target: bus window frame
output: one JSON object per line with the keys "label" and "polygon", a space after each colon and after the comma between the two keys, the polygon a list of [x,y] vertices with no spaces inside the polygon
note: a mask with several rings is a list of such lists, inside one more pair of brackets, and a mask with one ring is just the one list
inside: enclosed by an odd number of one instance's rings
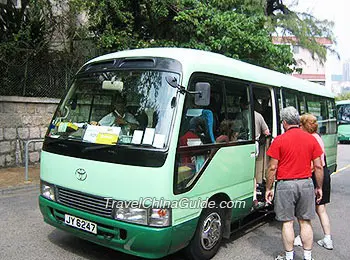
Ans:
{"label": "bus window frame", "polygon": [[[196,184],[202,175],[209,164],[211,160],[219,150],[224,147],[238,146],[242,145],[253,144],[255,143],[255,124],[252,123],[254,118],[253,115],[254,114],[252,98],[252,82],[246,81],[205,72],[194,72],[189,79],[188,83],[189,91],[191,87],[194,80],[199,77],[215,77],[215,80],[219,80],[223,82],[222,92],[223,98],[223,102],[225,114],[227,114],[227,88],[225,83],[228,81],[232,82],[236,82],[242,85],[246,85],[247,97],[249,101],[250,105],[251,117],[251,132],[252,130],[251,140],[241,140],[233,142],[223,143],[219,143],[203,144],[196,146],[180,146],[180,134],[182,131],[181,126],[182,128],[183,121],[187,111],[186,106],[187,102],[186,95],[183,104],[183,109],[181,117],[180,127],[178,131],[177,149],[175,155],[173,177],[173,194],[176,195],[183,194],[191,190]],[[196,156],[203,155],[207,154],[208,156],[199,171],[195,173],[194,179],[191,179],[191,185],[190,185],[184,189],[178,189],[177,185],[178,183],[178,164],[181,155],[189,155]]]}

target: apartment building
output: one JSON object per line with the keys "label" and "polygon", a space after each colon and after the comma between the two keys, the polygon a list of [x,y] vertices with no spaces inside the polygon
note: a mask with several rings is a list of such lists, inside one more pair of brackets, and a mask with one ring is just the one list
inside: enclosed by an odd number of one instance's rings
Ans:
{"label": "apartment building", "polygon": [[[326,72],[325,65],[314,59],[311,54],[308,50],[301,47],[298,43],[298,39],[293,36],[285,36],[281,37],[273,37],[273,42],[276,44],[281,44],[290,45],[292,51],[295,59],[297,63],[297,68],[303,69],[301,74],[294,72],[292,75],[296,77],[314,82],[320,84],[325,85],[326,81]],[[326,46],[329,46],[333,44],[329,39],[320,37],[315,39],[317,42]]]}

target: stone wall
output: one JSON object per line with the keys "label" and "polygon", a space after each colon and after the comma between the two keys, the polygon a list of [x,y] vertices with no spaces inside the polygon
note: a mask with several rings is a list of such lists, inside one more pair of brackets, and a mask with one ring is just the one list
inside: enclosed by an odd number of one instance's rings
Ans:
{"label": "stone wall", "polygon": [[[45,98],[34,98],[10,96],[0,96],[0,167],[8,167],[24,165],[25,153],[25,142],[34,139],[43,139],[45,135],[47,128],[59,102],[59,99]],[[33,164],[34,163],[39,162],[42,142],[34,142],[29,145],[29,163]]]}

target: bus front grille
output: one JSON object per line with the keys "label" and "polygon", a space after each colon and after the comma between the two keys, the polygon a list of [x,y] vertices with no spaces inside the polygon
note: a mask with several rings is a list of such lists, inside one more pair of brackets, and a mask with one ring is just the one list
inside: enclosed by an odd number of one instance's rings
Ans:
{"label": "bus front grille", "polygon": [[[112,218],[112,201],[105,198],[96,196],[75,191],[66,189],[58,186],[57,191],[58,199],[57,201],[62,204],[79,210],[94,214],[105,217]],[[108,206],[107,204],[108,201]]]}

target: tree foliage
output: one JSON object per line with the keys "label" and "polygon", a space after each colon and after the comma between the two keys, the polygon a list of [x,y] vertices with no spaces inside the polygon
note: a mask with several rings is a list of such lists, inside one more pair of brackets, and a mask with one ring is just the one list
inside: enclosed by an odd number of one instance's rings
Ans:
{"label": "tree foliage", "polygon": [[12,2],[7,0],[7,4],[1,4],[0,13],[0,65],[5,65],[5,69],[9,66],[13,65],[16,66],[23,65],[27,60],[35,57],[39,57],[48,53],[53,29],[51,22],[51,10],[46,1],[24,0],[21,3],[21,8],[16,8]]}
{"label": "tree foliage", "polygon": [[145,47],[170,46],[192,48],[212,51],[249,62],[254,64],[284,72],[290,72],[290,66],[293,62],[293,58],[288,46],[274,45],[271,40],[270,32],[266,27],[267,20],[263,10],[257,11],[253,8],[237,11],[238,1],[220,1],[216,0],[208,1],[186,0],[169,1],[151,0],[139,0],[135,1],[117,0],[113,1],[105,0],[94,0],[86,4],[89,20],[89,30],[93,32],[94,38],[98,46],[108,51]]}
{"label": "tree foliage", "polygon": [[350,92],[346,92],[348,93],[344,93],[340,94],[337,96],[335,98],[336,101],[346,100],[350,100]]}
{"label": "tree foliage", "polygon": [[[95,46],[103,52],[108,52],[134,48],[166,46],[186,47],[212,51],[268,68],[284,72],[291,72],[295,63],[289,46],[273,45],[271,37],[276,33],[296,36],[300,45],[310,50],[314,57],[324,61],[326,56],[326,48],[318,43],[314,38],[322,36],[334,40],[330,29],[331,23],[318,20],[310,14],[293,12],[280,0],[135,0],[131,1],[127,0],[58,0],[54,1],[40,0],[23,0],[21,9],[16,9],[8,3],[6,12],[0,11],[0,54],[5,54],[9,57],[11,52],[18,54],[25,49],[31,56],[39,51],[54,47],[53,42],[60,41],[59,49],[73,58],[92,55],[91,47],[83,44],[86,39],[92,39]],[[86,18],[76,19],[84,14]]]}
{"label": "tree foliage", "polygon": [[[335,43],[335,38],[332,30],[334,23],[327,20],[319,20],[311,14],[304,12],[296,12],[291,10],[288,6],[283,3],[283,0],[267,0],[266,10],[266,14],[268,17],[269,26],[271,31],[275,31],[276,33],[284,36],[287,35],[291,35],[296,37],[299,45],[309,50],[313,58],[318,60],[322,63],[326,62],[327,50],[329,50],[333,53],[336,53],[332,47],[323,45],[316,41],[320,37],[326,38]],[[294,1],[296,6],[299,1]]]}

